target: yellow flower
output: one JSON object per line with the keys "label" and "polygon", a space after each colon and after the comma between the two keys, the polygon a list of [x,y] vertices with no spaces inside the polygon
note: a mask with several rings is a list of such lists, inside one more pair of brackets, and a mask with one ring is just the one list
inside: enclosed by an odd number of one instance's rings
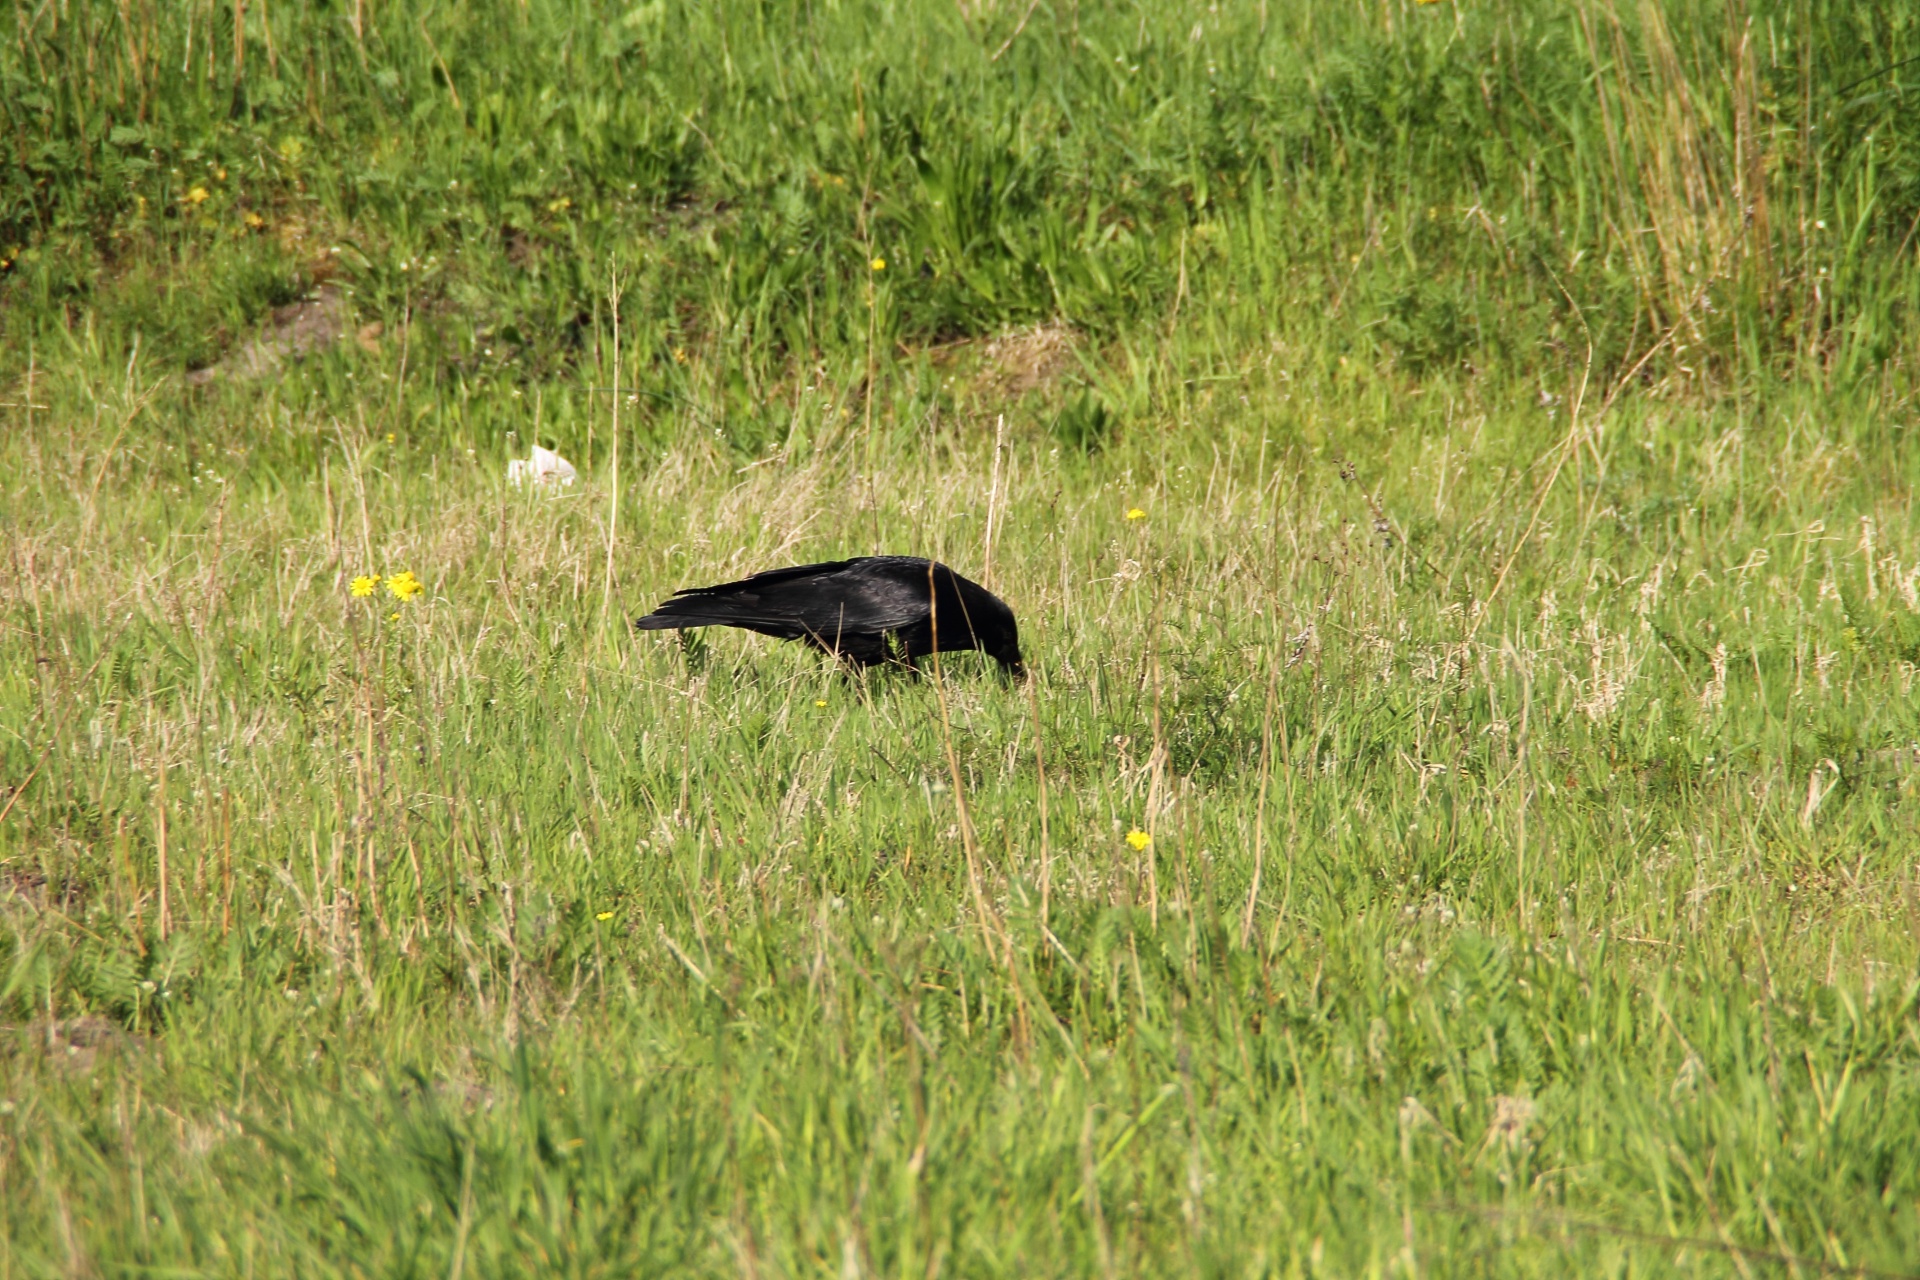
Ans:
{"label": "yellow flower", "polygon": [[612,918],[616,914],[612,911],[597,912],[595,917],[597,921],[606,921]]}
{"label": "yellow flower", "polygon": [[228,175],[227,170],[223,167],[219,167],[215,169],[215,178],[220,181],[225,181]]}
{"label": "yellow flower", "polygon": [[350,585],[351,596],[358,598],[364,598],[372,596],[382,580],[376,575],[362,575],[354,578]]}
{"label": "yellow flower", "polygon": [[389,614],[388,619],[389,622],[398,622],[401,616],[397,611]]}
{"label": "yellow flower", "polygon": [[673,358],[676,363],[684,365],[688,363],[688,356],[684,348],[680,347],[675,347],[673,354]]}
{"label": "yellow flower", "polygon": [[403,602],[408,601],[425,589],[423,584],[409,571],[403,571],[398,574],[390,575],[387,581],[387,588],[394,597]]}
{"label": "yellow flower", "polygon": [[871,269],[876,272],[882,271],[886,269],[886,262],[884,257],[876,257],[871,260],[870,265]]}
{"label": "yellow flower", "polygon": [[1147,516],[1145,511],[1137,507],[1129,509],[1126,513],[1125,519],[1129,521],[1144,519]]}
{"label": "yellow flower", "polygon": [[571,199],[566,197],[561,197],[548,204],[549,212],[556,213],[560,213],[571,207],[572,203]]}
{"label": "yellow flower", "polygon": [[248,228],[257,230],[265,226],[265,219],[255,211],[248,211],[243,216],[243,221]]}
{"label": "yellow flower", "polygon": [[396,439],[395,433],[389,432],[386,437],[386,441],[390,445],[394,444]]}
{"label": "yellow flower", "polygon": [[814,705],[818,708],[825,708],[829,706],[828,701],[822,699],[820,700],[816,700]]}
{"label": "yellow flower", "polygon": [[204,186],[196,185],[186,193],[185,199],[191,204],[198,205],[211,197],[209,192]]}
{"label": "yellow flower", "polygon": [[1144,851],[1152,844],[1152,838],[1148,833],[1136,829],[1129,831],[1126,837],[1126,842],[1136,851]]}

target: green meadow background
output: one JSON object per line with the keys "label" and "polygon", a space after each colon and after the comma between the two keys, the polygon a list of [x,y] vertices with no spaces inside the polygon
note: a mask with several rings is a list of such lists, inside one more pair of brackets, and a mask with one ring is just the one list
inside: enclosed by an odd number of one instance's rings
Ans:
{"label": "green meadow background", "polygon": [[[1866,1276],[1920,1273],[1920,516],[1914,505],[1920,318],[1920,10],[1835,0],[1361,2],[683,0],[17,0],[0,22],[0,1276]],[[778,565],[882,551],[940,556],[1015,607],[1033,679],[1010,685],[976,655],[863,679],[746,633],[634,634],[628,622],[671,590]],[[513,488],[505,466],[540,443],[578,466],[569,488]]]}

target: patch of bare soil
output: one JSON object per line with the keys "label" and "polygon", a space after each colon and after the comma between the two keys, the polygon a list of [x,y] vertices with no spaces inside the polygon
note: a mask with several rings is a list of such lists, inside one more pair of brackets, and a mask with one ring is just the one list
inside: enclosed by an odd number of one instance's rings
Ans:
{"label": "patch of bare soil", "polygon": [[78,1077],[88,1075],[105,1058],[138,1051],[146,1045],[148,1038],[128,1031],[114,1022],[92,1015],[35,1024],[16,1029],[17,1038],[10,1048],[19,1053],[41,1053],[50,1064]]}
{"label": "patch of bare soil", "polygon": [[1003,334],[984,343],[980,349],[984,372],[997,391],[1006,396],[1017,397],[1050,384],[1076,365],[1075,351],[1080,335],[1069,325],[1060,321],[1052,321]]}
{"label": "patch of bare soil", "polygon": [[[255,379],[276,373],[290,360],[296,360],[336,344],[350,333],[351,315],[344,293],[336,286],[324,285],[308,298],[275,309],[263,331],[228,354],[222,361],[187,374],[188,385],[204,385],[221,378]],[[352,332],[356,341],[370,352],[377,351],[382,327],[377,320]]]}

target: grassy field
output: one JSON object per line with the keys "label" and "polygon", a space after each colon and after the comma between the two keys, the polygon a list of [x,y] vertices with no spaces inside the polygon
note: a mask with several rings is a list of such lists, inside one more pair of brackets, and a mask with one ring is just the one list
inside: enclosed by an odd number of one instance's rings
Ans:
{"label": "grassy field", "polygon": [[[1920,1274],[1920,513],[1916,508],[1920,24],[1894,6],[1657,4],[951,4],[235,3],[69,0],[0,21],[0,1276],[1796,1276]],[[876,551],[937,555],[1001,592],[1021,617],[1030,683],[959,654],[924,679],[847,677],[802,650],[736,632],[636,636],[627,623],[673,589],[783,563]],[[539,441],[580,465],[571,489],[512,489],[504,470]],[[354,578],[406,574],[425,589],[356,596]]]}

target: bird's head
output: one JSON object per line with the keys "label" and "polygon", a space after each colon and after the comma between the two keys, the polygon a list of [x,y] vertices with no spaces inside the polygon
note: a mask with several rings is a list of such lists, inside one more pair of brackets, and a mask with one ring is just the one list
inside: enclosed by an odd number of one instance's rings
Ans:
{"label": "bird's head", "polygon": [[982,646],[990,657],[997,661],[1005,675],[1013,679],[1023,679],[1027,673],[1019,645],[1017,624],[1010,610],[1002,606],[1000,611],[1003,615],[987,636],[981,637],[985,642]]}
{"label": "bird's head", "polygon": [[1003,674],[1011,678],[1023,678],[1026,672],[1019,644],[1018,627],[1013,611],[1005,602],[984,587],[953,575],[958,605],[964,615],[971,642],[969,646],[985,653],[999,664]]}

